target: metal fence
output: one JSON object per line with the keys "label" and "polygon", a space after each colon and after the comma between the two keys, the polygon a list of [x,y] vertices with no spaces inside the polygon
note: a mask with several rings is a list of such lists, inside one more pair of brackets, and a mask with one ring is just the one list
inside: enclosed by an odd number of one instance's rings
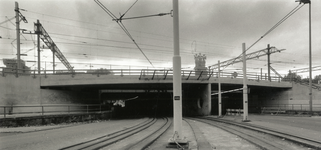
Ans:
{"label": "metal fence", "polygon": [[80,105],[75,104],[72,104],[68,105],[11,105],[13,106],[8,105],[4,106],[0,106],[0,113],[1,117],[5,118],[10,117],[10,118],[15,117],[31,116],[48,115],[64,114],[85,113],[94,113],[92,112],[100,113],[104,111],[108,111],[107,106],[105,105],[96,104]]}
{"label": "metal fence", "polygon": [[[140,79],[147,77],[152,79],[156,78],[161,79],[172,79],[173,74],[173,70],[169,69],[132,69],[97,69],[96,70],[80,69],[69,71],[71,70],[41,70],[40,75],[44,75],[45,77],[48,75],[69,75],[74,76],[84,74],[89,74],[97,76],[108,75],[116,75],[121,76],[136,75],[140,76]],[[181,74],[182,78],[187,80],[191,79],[204,80],[208,80],[211,78],[217,78],[219,73],[212,70],[197,71],[193,70],[181,70]],[[37,70],[29,70],[17,69],[13,68],[9,68],[0,67],[3,70],[0,72],[2,76],[6,76],[8,74],[12,74],[17,76],[33,76],[35,79],[39,74]],[[244,75],[242,73],[238,73],[234,71],[226,71],[220,73],[220,77],[225,78],[243,78]],[[247,73],[246,75],[249,80],[254,80],[259,81],[263,80],[267,81],[269,80],[266,74],[264,75],[259,73],[255,73]],[[272,75],[270,77],[270,81],[281,82],[282,78],[278,76]]]}
{"label": "metal fence", "polygon": [[[308,104],[276,104],[272,105],[265,105],[261,108],[264,109],[273,109],[278,110],[295,111],[310,111],[310,105]],[[321,112],[321,104],[313,104],[313,111],[316,111]]]}

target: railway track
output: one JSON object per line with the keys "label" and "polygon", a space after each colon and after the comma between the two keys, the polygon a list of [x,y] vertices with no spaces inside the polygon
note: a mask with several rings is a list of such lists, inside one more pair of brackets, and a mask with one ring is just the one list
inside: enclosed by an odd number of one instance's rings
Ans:
{"label": "railway track", "polygon": [[282,132],[260,126],[242,122],[238,122],[227,120],[210,117],[204,117],[200,118],[187,118],[189,119],[202,122],[210,125],[216,127],[220,128],[226,131],[236,135],[248,141],[253,144],[262,149],[276,150],[283,149],[294,149],[298,147],[301,148],[305,147],[318,150],[321,149],[321,142],[311,139],[293,134],[289,133]]}
{"label": "railway track", "polygon": [[121,149],[128,150],[145,149],[164,133],[168,129],[172,122],[172,120],[168,118],[160,118],[162,119],[155,118],[151,118],[141,123],[122,130],[116,131],[112,133],[92,139],[87,141],[72,145],[67,147],[61,148],[61,150],[67,150],[86,149],[90,150],[101,149]]}
{"label": "railway track", "polygon": [[195,139],[197,143],[196,149],[197,148],[199,150],[209,150],[214,149],[203,134],[199,128],[195,123],[195,122],[188,119],[184,119],[191,128],[193,132]]}

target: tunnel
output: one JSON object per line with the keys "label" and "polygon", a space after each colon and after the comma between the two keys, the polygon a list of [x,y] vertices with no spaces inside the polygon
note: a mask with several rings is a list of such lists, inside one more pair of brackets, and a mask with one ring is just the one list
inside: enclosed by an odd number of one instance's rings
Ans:
{"label": "tunnel", "polygon": [[[48,89],[52,89],[66,91],[73,91],[73,95],[76,99],[75,103],[90,104],[103,104],[105,109],[109,111],[113,111],[114,118],[134,117],[165,117],[163,116],[172,117],[173,115],[173,96],[172,83],[160,83],[158,84],[153,83],[149,84],[112,84],[92,85],[80,86],[58,87],[48,87]],[[207,90],[208,85],[210,85],[210,93],[218,93],[218,85],[205,83],[204,84],[196,83],[182,83],[182,112],[183,116],[195,116],[214,115],[218,115],[218,95],[210,95]],[[248,97],[248,103],[249,113],[260,113],[263,100],[266,100],[268,96],[278,91],[283,90],[273,87],[248,86],[249,90]],[[222,115],[226,114],[226,109],[243,109],[243,90],[222,94]],[[232,84],[222,84],[221,91],[225,91],[242,88],[242,85]],[[124,106],[118,105],[114,105],[119,100],[123,100]],[[211,112],[206,113],[206,109]],[[209,101],[207,97],[210,97],[210,103]]]}

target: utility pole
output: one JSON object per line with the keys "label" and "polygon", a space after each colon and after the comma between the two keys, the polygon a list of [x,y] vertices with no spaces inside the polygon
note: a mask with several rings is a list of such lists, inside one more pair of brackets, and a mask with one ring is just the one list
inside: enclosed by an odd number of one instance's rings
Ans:
{"label": "utility pole", "polygon": [[20,54],[20,24],[19,7],[18,2],[15,2],[15,7],[16,23],[16,30],[17,46],[17,61],[16,76],[18,77],[19,70],[21,65]]}
{"label": "utility pole", "polygon": [[312,104],[312,56],[311,58],[312,54],[312,44],[311,40],[312,42],[311,33],[311,2],[310,0],[308,1],[309,3],[309,101],[310,109],[310,113],[311,117],[313,115]]}
{"label": "utility pole", "polygon": [[35,23],[37,30],[36,28],[37,40],[37,45],[38,59],[38,73],[40,76],[41,72],[41,63],[40,48],[40,33],[41,35],[40,27],[40,23],[38,19],[36,25]]}
{"label": "utility pole", "polygon": [[173,5],[173,28],[174,46],[173,67],[173,110],[174,114],[173,115],[173,120],[174,132],[172,138],[170,138],[170,142],[168,143],[167,147],[172,148],[177,148],[178,146],[182,148],[188,146],[188,142],[183,138],[182,129],[182,94],[181,63],[180,51],[179,42],[179,13],[178,0],[174,0],[172,1]]}
{"label": "utility pole", "polygon": [[217,116],[222,117],[222,101],[221,92],[221,88],[220,73],[221,73],[220,66],[220,61],[218,61],[218,99],[219,111],[219,115]]}
{"label": "utility pole", "polygon": [[173,66],[173,92],[174,118],[174,140],[181,140],[183,136],[182,135],[182,99],[181,80],[181,59],[180,55],[179,38],[179,19],[178,4],[178,0],[173,0],[173,25],[174,43],[174,47]]}
{"label": "utility pole", "polygon": [[55,51],[53,51],[53,75],[55,72]]}
{"label": "utility pole", "polygon": [[313,100],[312,95],[312,40],[311,33],[312,35],[311,30],[311,0],[297,0],[294,2],[298,2],[305,4],[309,4],[309,95],[308,93],[309,97],[309,101],[310,113],[311,117],[313,115],[312,104],[312,98]]}
{"label": "utility pole", "polygon": [[267,67],[268,65],[268,81],[271,81],[271,77],[270,72],[271,68],[270,67],[271,62],[270,61],[270,53],[271,55],[270,48],[270,44],[268,44],[267,47],[267,52],[268,62]]}
{"label": "utility pole", "polygon": [[242,45],[243,62],[243,122],[245,122],[249,121],[248,118],[248,93],[247,84],[246,67],[246,47],[244,42]]}

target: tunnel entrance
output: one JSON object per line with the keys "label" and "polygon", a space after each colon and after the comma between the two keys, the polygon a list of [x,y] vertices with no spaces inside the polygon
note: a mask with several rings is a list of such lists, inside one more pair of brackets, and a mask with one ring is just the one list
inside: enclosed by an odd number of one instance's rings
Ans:
{"label": "tunnel entrance", "polygon": [[[162,91],[157,90],[153,91],[134,91],[130,92],[123,89],[120,93],[115,91],[113,93],[109,92],[101,93],[101,100],[104,104],[109,105],[110,109],[114,111],[114,116],[118,118],[127,118],[148,117],[162,117],[166,116],[170,117],[173,115],[173,111],[172,92],[164,90]],[[116,100],[121,100],[124,102],[124,106],[114,105]]]}
{"label": "tunnel entrance", "polygon": [[[248,97],[248,113],[261,113],[262,106],[264,105],[264,100],[266,100],[267,95],[271,95],[276,91],[280,91],[280,89],[277,89],[269,87],[248,86],[249,90]],[[226,109],[243,109],[243,91],[241,90],[239,91],[238,91],[227,93],[222,94],[222,115],[226,115]],[[211,97],[212,103],[212,110],[211,114],[214,115],[218,115],[218,95],[214,95]],[[240,88],[240,86],[230,85],[226,85],[222,86],[222,91],[226,91],[235,89]],[[217,86],[218,85],[214,85],[215,87],[212,86],[212,93],[217,93]]]}

